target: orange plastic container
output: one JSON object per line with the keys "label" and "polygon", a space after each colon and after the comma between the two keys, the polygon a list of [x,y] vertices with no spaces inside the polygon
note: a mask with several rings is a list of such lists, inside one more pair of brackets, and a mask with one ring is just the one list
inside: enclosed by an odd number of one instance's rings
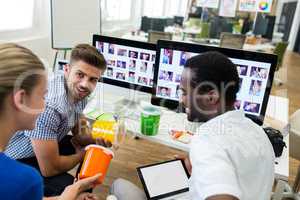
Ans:
{"label": "orange plastic container", "polygon": [[102,184],[106,175],[108,169],[111,161],[114,156],[114,154],[111,150],[99,145],[90,145],[86,147],[86,152],[82,166],[79,175],[79,179],[82,179],[93,176],[99,173],[103,174],[99,177],[99,178],[97,182],[98,184]]}

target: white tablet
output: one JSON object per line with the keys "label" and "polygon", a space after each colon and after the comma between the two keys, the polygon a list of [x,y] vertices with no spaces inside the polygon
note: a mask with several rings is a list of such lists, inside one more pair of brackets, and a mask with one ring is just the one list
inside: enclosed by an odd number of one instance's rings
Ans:
{"label": "white tablet", "polygon": [[137,168],[138,174],[141,181],[143,185],[146,195],[149,200],[163,199],[164,198],[169,197],[183,193],[189,192],[189,186],[188,182],[189,176],[188,172],[182,160],[172,160],[170,161],[144,166]]}

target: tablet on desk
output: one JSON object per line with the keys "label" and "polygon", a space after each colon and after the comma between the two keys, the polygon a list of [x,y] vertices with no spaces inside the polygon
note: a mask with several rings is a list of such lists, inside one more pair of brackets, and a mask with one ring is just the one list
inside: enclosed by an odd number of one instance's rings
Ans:
{"label": "tablet on desk", "polygon": [[147,198],[150,200],[166,199],[166,198],[175,196],[180,195],[188,196],[189,186],[188,181],[189,175],[187,170],[182,160],[173,160],[160,163],[139,167],[137,169],[139,177],[143,185]]}

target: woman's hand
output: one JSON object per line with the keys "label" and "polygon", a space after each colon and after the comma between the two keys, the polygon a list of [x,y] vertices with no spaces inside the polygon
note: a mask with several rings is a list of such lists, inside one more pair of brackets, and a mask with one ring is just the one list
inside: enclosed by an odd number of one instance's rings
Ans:
{"label": "woman's hand", "polygon": [[101,174],[94,175],[96,176],[91,177],[76,181],[75,183],[71,185],[66,187],[64,191],[59,197],[58,199],[61,200],[79,200],[78,198],[82,198],[80,200],[84,200],[85,199],[87,200],[92,198],[93,200],[94,195],[88,195],[85,193],[84,192],[96,186],[97,185],[97,181]]}

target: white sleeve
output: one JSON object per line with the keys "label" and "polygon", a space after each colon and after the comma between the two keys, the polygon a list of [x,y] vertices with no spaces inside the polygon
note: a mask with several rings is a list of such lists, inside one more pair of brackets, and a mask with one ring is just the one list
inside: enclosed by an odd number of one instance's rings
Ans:
{"label": "white sleeve", "polygon": [[211,196],[222,194],[226,194],[231,195],[241,200],[241,192],[235,171],[235,169],[232,163],[228,154],[221,147],[217,145],[207,137],[202,138],[193,138],[197,141],[192,142],[190,150],[190,158],[192,166],[191,183],[190,187],[192,199],[203,200]]}

